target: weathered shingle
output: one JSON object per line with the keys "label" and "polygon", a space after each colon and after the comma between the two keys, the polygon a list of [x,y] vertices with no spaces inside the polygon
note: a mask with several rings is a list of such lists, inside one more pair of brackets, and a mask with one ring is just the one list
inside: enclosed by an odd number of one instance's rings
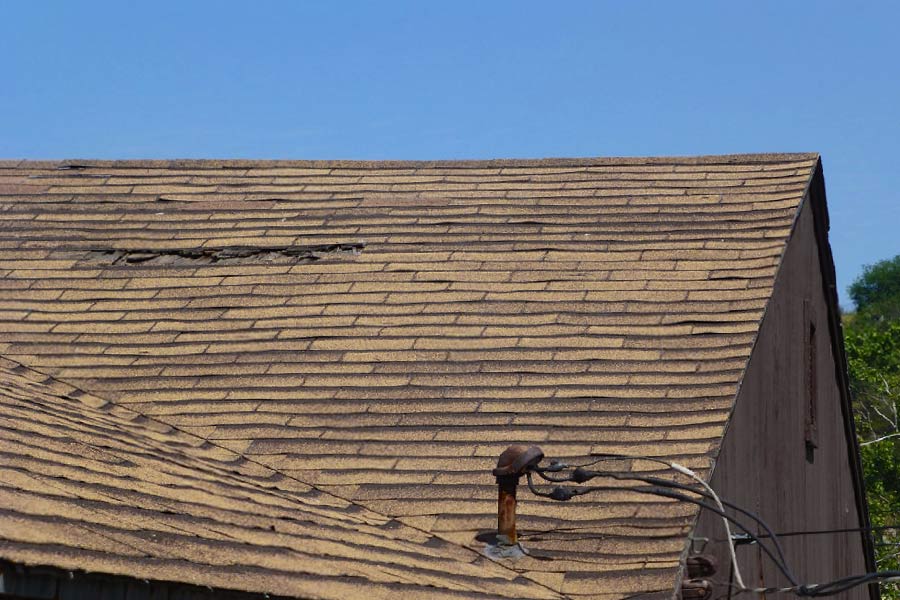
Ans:
{"label": "weathered shingle", "polygon": [[[475,589],[502,596],[622,597],[641,591],[671,590],[695,511],[667,500],[622,491],[560,505],[525,495],[520,512],[524,543],[536,556],[475,573],[480,537],[495,526],[495,487],[489,472],[501,450],[513,442],[538,443],[550,457],[576,460],[597,451],[662,455],[706,471],[719,444],[791,227],[818,158],[814,155],[745,155],[725,157],[525,161],[405,162],[104,161],[0,165],[0,354],[125,408],[204,439],[215,450],[311,487],[312,491],[284,490],[281,500],[302,511],[305,495],[362,506],[372,518],[408,523],[391,537],[412,547],[434,534],[449,544],[436,573],[418,574],[414,557],[383,568],[356,554],[341,563],[311,545],[308,559],[338,577],[342,568],[359,596],[372,585],[435,581],[436,590]],[[199,557],[270,567],[287,584],[279,593],[318,593],[299,565],[269,548],[267,538],[257,551],[178,544],[198,580],[216,570]],[[140,524],[91,554],[95,571],[148,573],[134,558],[115,566],[131,546],[153,548]],[[61,450],[45,459],[67,477],[86,468]],[[355,249],[290,257],[270,249],[336,245]],[[223,524],[240,529],[245,508],[218,499]],[[3,555],[39,564],[46,541],[28,541],[28,552]],[[150,476],[127,493],[155,502]],[[74,539],[60,542],[65,559],[45,555],[46,562],[71,564]],[[190,504],[175,510],[191,528],[201,527]],[[75,478],[65,493],[91,487]],[[56,437],[49,422],[40,435]]]}
{"label": "weathered shingle", "polygon": [[239,565],[259,576],[231,582],[238,590],[322,598],[377,597],[408,593],[417,597],[505,597],[554,598],[557,594],[519,578],[516,572],[492,563],[474,551],[451,544],[310,486],[188,434],[91,395],[80,395],[76,389],[5,359],[0,359],[0,450],[4,457],[0,475],[0,521],[3,525],[0,552],[8,560],[222,587],[219,569]]}

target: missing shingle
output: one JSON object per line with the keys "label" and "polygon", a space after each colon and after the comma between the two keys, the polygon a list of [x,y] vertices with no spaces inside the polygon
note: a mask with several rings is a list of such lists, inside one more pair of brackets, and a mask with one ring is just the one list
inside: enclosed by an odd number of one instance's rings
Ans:
{"label": "missing shingle", "polygon": [[136,265],[175,266],[199,264],[234,264],[246,262],[281,264],[310,263],[325,259],[358,256],[366,245],[360,242],[352,243],[282,246],[237,246],[164,249],[126,249],[104,248],[87,250],[81,258],[93,264],[123,266]]}

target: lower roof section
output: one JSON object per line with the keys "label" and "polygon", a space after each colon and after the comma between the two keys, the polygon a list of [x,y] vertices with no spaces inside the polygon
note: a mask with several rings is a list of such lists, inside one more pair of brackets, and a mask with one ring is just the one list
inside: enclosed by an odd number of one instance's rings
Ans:
{"label": "lower roof section", "polygon": [[5,359],[0,359],[0,453],[0,557],[12,563],[118,575],[235,590],[314,598],[389,597],[446,598],[460,597],[555,598],[558,594],[473,551],[445,541],[271,471],[233,453],[48,378]]}

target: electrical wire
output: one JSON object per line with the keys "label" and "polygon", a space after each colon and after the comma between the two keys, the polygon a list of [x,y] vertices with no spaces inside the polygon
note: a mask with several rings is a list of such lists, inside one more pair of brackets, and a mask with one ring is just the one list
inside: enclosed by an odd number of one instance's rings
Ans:
{"label": "electrical wire", "polygon": [[[538,475],[547,481],[556,482],[575,481],[579,483],[597,477],[607,477],[618,480],[633,480],[663,487],[667,487],[687,491],[712,500],[713,496],[709,493],[678,482],[650,476],[642,476],[630,473],[598,471],[588,471],[578,466],[571,476],[559,478],[546,475],[542,469],[535,469]],[[754,513],[724,499],[720,499],[721,503],[731,509],[743,514],[758,523],[770,535],[756,534],[757,538],[770,537],[778,557],[774,557],[765,546],[760,544],[792,585],[799,585],[798,580],[789,567],[782,547],[777,536],[769,525],[760,517]],[[728,517],[730,521],[742,529],[745,533],[750,533],[747,527],[735,519]]]}
{"label": "electrical wire", "polygon": [[727,600],[731,600],[733,587],[734,583],[734,579],[733,564],[729,570],[728,591],[727,596]]}
{"label": "electrical wire", "polygon": [[[711,499],[716,498],[720,507],[724,505],[754,520],[766,531],[768,535],[757,535],[761,538],[766,537],[772,540],[781,563],[779,568],[793,585],[799,585],[799,582],[788,567],[788,562],[779,539],[780,534],[776,534],[768,524],[758,515],[733,503],[720,499],[706,482],[692,470],[684,466],[669,460],[643,455],[629,455],[617,453],[598,453],[595,460],[585,463],[580,467],[591,466],[609,460],[642,460],[657,463],[687,475],[704,486],[710,494],[699,494]],[[650,477],[642,477],[628,473],[635,479],[659,485],[671,484],[675,487],[679,487],[677,483]],[[733,539],[729,534],[729,540]]]}
{"label": "electrical wire", "polygon": [[[605,454],[598,459],[575,467],[571,475],[556,477],[547,474],[560,472],[574,467],[553,459],[546,468],[537,467],[532,470],[547,481],[556,483],[568,481],[582,483],[597,477],[608,477],[619,480],[634,480],[654,485],[628,487],[629,491],[666,497],[697,505],[722,517],[726,527],[734,572],[730,573],[729,582],[715,582],[743,593],[767,594],[774,593],[790,593],[802,597],[821,597],[837,595],[860,585],[900,581],[900,571],[882,571],[849,576],[827,582],[812,584],[798,584],[787,567],[778,537],[760,517],[727,501],[722,501],[711,487],[698,475],[683,465],[652,457]],[[764,587],[748,588],[739,579],[733,540],[730,531],[729,521],[743,529],[750,539],[766,552],[793,585],[785,587]],[[650,476],[639,476],[629,473],[589,471],[584,468],[611,459],[647,460],[662,464],[695,480],[705,488],[705,492],[680,483]],[[618,486],[589,486],[578,488],[558,486],[547,492],[540,491],[534,484],[531,470],[526,475],[529,489],[536,495],[564,502],[576,496],[598,491],[622,491]],[[725,512],[725,505],[753,519],[765,529],[768,535],[757,536],[735,518]],[[795,535],[870,531],[880,529],[899,529],[900,525],[801,532],[789,532],[785,535]],[[716,505],[676,492],[672,488],[684,490],[714,501]],[[770,537],[778,552],[779,558],[760,541],[760,537]]]}
{"label": "electrical wire", "polygon": [[693,479],[703,486],[711,496],[718,507],[726,533],[728,549],[734,569],[734,578],[738,586],[745,587],[740,571],[737,559],[735,546],[728,517],[725,513],[725,507],[711,486],[701,477],[692,470],[680,464],[660,458],[631,456],[612,453],[597,454],[598,458],[592,464],[609,459],[635,459],[652,461],[666,466]]}
{"label": "electrical wire", "polygon": [[885,525],[883,526],[877,526],[850,528],[844,528],[817,530],[809,530],[782,532],[775,534],[770,533],[770,535],[776,535],[779,537],[788,537],[804,535],[836,534],[843,533],[867,532],[900,530],[900,525]]}
{"label": "electrical wire", "polygon": [[[696,481],[712,495],[714,501],[722,512],[723,522],[726,532],[729,550],[734,568],[734,579],[737,585],[744,586],[737,562],[735,544],[732,535],[728,517],[725,513],[725,508],[720,498],[709,484],[701,477],[692,470],[677,463],[673,462],[669,464],[671,468],[688,476]],[[781,565],[788,579],[792,579],[792,576],[785,565]]]}
{"label": "electrical wire", "polygon": [[[763,549],[785,576],[789,577],[787,569],[766,545],[744,525],[714,505],[665,488],[654,486],[636,486],[628,488],[628,491],[664,497],[697,505],[718,515],[723,518],[732,520],[756,543]],[[600,491],[622,491],[622,487],[610,486],[590,486],[578,488],[564,487],[555,487],[549,492],[542,491],[533,484],[532,472],[527,472],[526,477],[529,489],[535,495],[559,501],[566,501],[574,497]]]}
{"label": "electrical wire", "polygon": [[[757,535],[761,538],[772,538],[777,545],[777,538],[804,535],[834,534],[841,533],[888,531],[895,530],[900,531],[900,524],[850,528],[780,532],[776,533],[759,517],[751,512],[723,499],[725,505],[757,521],[768,533]],[[546,472],[554,472],[554,467],[571,468],[582,468],[612,460],[640,460],[657,463],[671,468],[672,462],[660,458],[641,455],[630,455],[614,453],[598,453],[591,456],[599,457],[594,460],[577,465],[568,465],[555,459],[551,459],[549,468],[542,469]],[[782,550],[779,554],[784,555]],[[641,478],[633,477],[637,480]]]}
{"label": "electrical wire", "polygon": [[801,586],[741,588],[732,583],[721,581],[709,580],[711,584],[727,586],[739,593],[752,593],[762,595],[780,593],[790,593],[802,597],[823,597],[832,596],[843,593],[861,585],[876,583],[884,583],[896,581],[900,581],[900,571],[885,571],[845,577],[834,581],[817,584],[806,584]]}
{"label": "electrical wire", "polygon": [[[591,477],[608,477],[618,480],[633,480],[666,487],[670,487],[694,493],[709,499],[714,498],[709,493],[678,482],[650,476],[641,476],[629,473],[611,472],[593,472]],[[775,534],[770,526],[760,517],[754,513],[724,499],[720,499],[723,504],[734,511],[741,513],[757,522],[762,528],[766,530],[767,534],[756,534],[760,538],[770,538],[775,546],[781,562],[786,565],[787,561],[778,538],[779,534]],[[548,476],[540,469],[535,470],[546,481],[556,482],[573,481],[572,477],[562,478],[553,478]],[[739,525],[737,521],[732,521]]]}

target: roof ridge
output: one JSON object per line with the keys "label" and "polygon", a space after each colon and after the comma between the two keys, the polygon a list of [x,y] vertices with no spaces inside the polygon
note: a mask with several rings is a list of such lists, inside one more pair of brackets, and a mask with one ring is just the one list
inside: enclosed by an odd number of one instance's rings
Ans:
{"label": "roof ridge", "polygon": [[214,168],[238,168],[260,166],[271,167],[275,166],[323,168],[352,167],[362,168],[371,167],[501,167],[505,166],[540,167],[567,166],[660,165],[676,163],[682,165],[724,165],[738,163],[770,164],[789,160],[794,161],[818,159],[819,152],[787,152],[783,153],[745,153],[690,155],[602,157],[596,156],[570,157],[516,158],[474,158],[425,160],[385,159],[368,160],[364,159],[202,159],[194,158],[172,159],[109,159],[83,158],[0,160],[0,168],[43,167],[71,168],[86,167],[111,167],[160,168],[208,166]]}

